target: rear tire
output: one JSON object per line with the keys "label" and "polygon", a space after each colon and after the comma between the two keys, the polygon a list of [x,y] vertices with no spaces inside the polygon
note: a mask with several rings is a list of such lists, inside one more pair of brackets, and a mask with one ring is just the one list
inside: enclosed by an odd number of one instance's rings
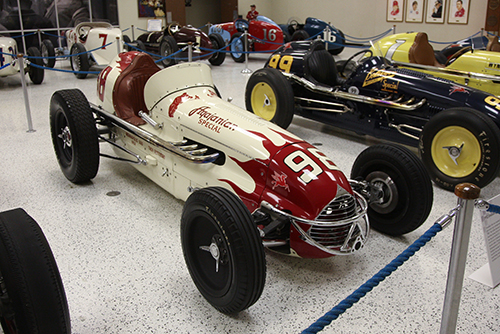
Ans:
{"label": "rear tire", "polygon": [[50,102],[50,122],[52,139],[55,152],[61,169],[66,178],[73,183],[80,183],[89,181],[96,176],[99,165],[99,146],[97,130],[94,118],[88,102],[83,93],[77,89],[55,91]]}
{"label": "rear tire", "polygon": [[0,275],[2,279],[2,285],[0,289],[0,296],[2,300],[2,306],[0,320],[4,333],[10,334],[25,333],[42,333],[69,334],[71,331],[69,311],[67,301],[59,271],[50,247],[39,225],[21,208],[0,213]]}
{"label": "rear tire", "polygon": [[368,213],[371,226],[378,231],[391,235],[401,235],[415,230],[425,222],[431,210],[433,201],[433,188],[428,174],[421,160],[412,152],[403,146],[392,144],[385,144],[371,146],[363,151],[354,162],[351,173],[351,179],[361,178],[369,182],[372,190],[380,190],[381,201],[369,203]]}
{"label": "rear tire", "polygon": [[41,56],[41,54],[39,50],[35,47],[30,47],[27,51],[27,55],[30,57],[37,57],[29,59],[31,64],[35,65],[37,66],[34,66],[28,65],[28,73],[31,80],[34,84],[40,84],[43,82],[44,76],[43,61],[41,58],[37,58]]}
{"label": "rear tire", "polygon": [[195,191],[187,200],[183,210],[181,222],[181,242],[185,260],[191,276],[199,291],[209,303],[222,313],[232,314],[244,310],[254,304],[259,298],[265,285],[266,265],[264,249],[256,226],[250,213],[241,200],[233,193],[225,188],[211,187]]}
{"label": "rear tire", "polygon": [[56,59],[52,57],[55,57],[55,49],[51,40],[46,39],[42,41],[41,50],[41,55],[44,57],[43,62],[45,67],[48,67],[53,68],[55,65]]}
{"label": "rear tire", "polygon": [[295,106],[293,89],[289,81],[281,74],[279,70],[272,68],[263,68],[254,72],[248,81],[245,92],[245,102],[247,110],[267,120],[272,122],[285,129],[289,126],[293,118]]}

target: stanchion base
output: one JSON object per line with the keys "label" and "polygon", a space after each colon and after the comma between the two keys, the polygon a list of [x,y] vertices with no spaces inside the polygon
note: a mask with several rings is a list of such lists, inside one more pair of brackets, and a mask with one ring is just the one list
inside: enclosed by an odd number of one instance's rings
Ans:
{"label": "stanchion base", "polygon": [[246,68],[242,70],[241,73],[248,74],[253,72],[253,71],[247,68]]}
{"label": "stanchion base", "polygon": [[29,133],[33,133],[37,131],[33,129],[32,130],[28,130],[25,132]]}

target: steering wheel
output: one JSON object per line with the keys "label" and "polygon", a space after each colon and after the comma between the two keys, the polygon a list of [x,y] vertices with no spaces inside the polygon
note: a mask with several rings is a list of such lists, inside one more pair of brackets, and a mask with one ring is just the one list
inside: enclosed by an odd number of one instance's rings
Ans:
{"label": "steering wheel", "polygon": [[[344,72],[348,64],[356,57],[363,54],[369,53],[371,58],[372,56],[373,58],[373,54],[372,50],[368,49],[367,50],[363,50],[359,51],[351,56],[347,60],[342,66],[339,71],[339,74],[344,77],[346,77],[344,74]],[[359,59],[357,63],[356,61],[356,67],[359,63]]]}
{"label": "steering wheel", "polygon": [[238,19],[234,21],[235,27],[238,31],[242,31],[245,30],[249,28],[249,24],[247,20],[242,19]]}
{"label": "steering wheel", "polygon": [[174,36],[174,34],[180,30],[180,27],[178,23],[171,23],[167,26],[167,30],[169,34],[169,35]]}
{"label": "steering wheel", "polygon": [[[299,24],[297,20],[293,19],[288,23],[288,27],[291,27],[293,30],[294,31],[298,28]],[[290,28],[289,29],[290,31]]]}
{"label": "steering wheel", "polygon": [[465,53],[472,49],[472,47],[470,46],[468,46],[461,49],[456,52],[451,56],[448,59],[445,64],[445,67],[451,64],[452,63],[459,57]]}

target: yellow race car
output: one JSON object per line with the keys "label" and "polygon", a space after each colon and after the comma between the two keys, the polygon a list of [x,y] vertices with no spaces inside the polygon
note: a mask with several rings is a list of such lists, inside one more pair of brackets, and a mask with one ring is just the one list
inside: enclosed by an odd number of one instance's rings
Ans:
{"label": "yellow race car", "polygon": [[500,49],[500,45],[497,38],[490,38],[485,50],[478,50],[468,45],[453,52],[435,52],[425,32],[412,32],[395,34],[381,39],[373,44],[370,50],[376,55],[381,55],[390,60],[415,70],[424,72],[468,86],[488,92],[495,95],[500,95],[500,52],[492,51]]}

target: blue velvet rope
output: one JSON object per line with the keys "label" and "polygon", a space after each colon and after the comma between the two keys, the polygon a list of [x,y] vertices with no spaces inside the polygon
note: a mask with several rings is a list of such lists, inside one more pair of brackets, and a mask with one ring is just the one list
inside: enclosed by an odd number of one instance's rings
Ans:
{"label": "blue velvet rope", "polygon": [[8,64],[6,64],[0,67],[0,71],[1,70],[11,65],[9,62]]}
{"label": "blue velvet rope", "polygon": [[302,332],[302,334],[313,334],[317,333],[336,319],[355,303],[357,302],[394,271],[405,262],[438,233],[442,228],[441,224],[436,223],[418,239],[397,257],[365,283],[331,310]]}
{"label": "blue velvet rope", "polygon": [[495,205],[491,204],[489,204],[489,206],[487,210],[488,212],[492,212],[495,213],[500,214],[500,206]]}

